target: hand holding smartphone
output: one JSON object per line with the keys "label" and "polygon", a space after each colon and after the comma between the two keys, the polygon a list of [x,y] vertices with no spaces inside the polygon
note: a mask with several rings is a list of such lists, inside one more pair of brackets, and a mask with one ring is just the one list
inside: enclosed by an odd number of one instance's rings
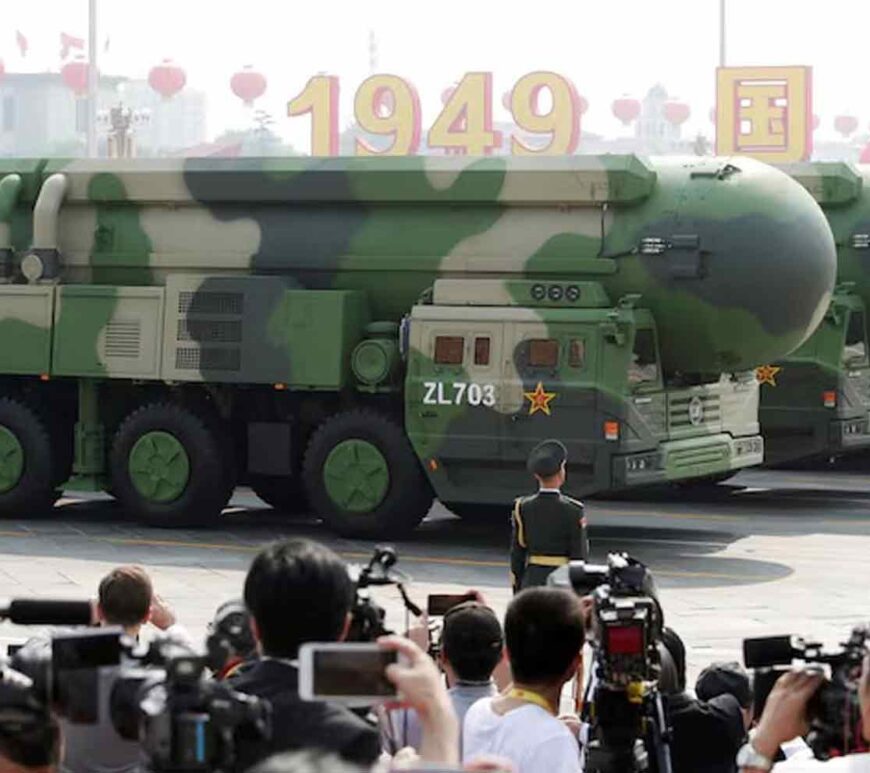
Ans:
{"label": "hand holding smartphone", "polygon": [[301,645],[299,653],[299,695],[303,700],[314,701],[320,700],[340,703],[351,706],[369,706],[376,703],[397,699],[397,689],[387,678],[385,672],[388,665],[397,662],[397,652],[383,650],[374,643],[334,643],[308,643]]}

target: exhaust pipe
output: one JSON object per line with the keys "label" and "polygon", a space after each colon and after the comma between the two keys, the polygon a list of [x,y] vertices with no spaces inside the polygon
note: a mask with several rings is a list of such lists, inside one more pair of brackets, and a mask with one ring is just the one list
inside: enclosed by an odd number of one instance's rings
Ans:
{"label": "exhaust pipe", "polygon": [[0,281],[12,279],[14,264],[14,252],[11,235],[11,219],[18,201],[22,183],[21,176],[15,172],[0,179]]}
{"label": "exhaust pipe", "polygon": [[58,220],[60,208],[68,188],[68,180],[63,173],[55,173],[48,177],[42,185],[33,211],[33,242],[31,248],[21,261],[20,271],[30,284],[43,279],[56,279],[60,271],[60,257],[58,247]]}

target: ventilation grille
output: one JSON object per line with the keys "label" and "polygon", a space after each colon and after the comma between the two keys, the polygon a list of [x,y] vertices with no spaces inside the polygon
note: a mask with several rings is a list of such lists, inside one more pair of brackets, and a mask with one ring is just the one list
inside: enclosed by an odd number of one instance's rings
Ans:
{"label": "ventilation grille", "polygon": [[176,360],[175,367],[179,370],[211,370],[240,371],[240,366],[241,353],[239,348],[219,347],[197,348],[184,347],[176,349]]}
{"label": "ventilation grille", "polygon": [[241,315],[243,311],[243,293],[234,292],[183,291],[179,293],[178,314],[218,314]]}
{"label": "ventilation grille", "polygon": [[201,344],[214,343],[240,343],[242,339],[242,321],[230,320],[179,319],[177,327],[177,341],[195,341]]}
{"label": "ventilation grille", "polygon": [[105,356],[116,358],[129,358],[136,359],[140,357],[141,349],[141,321],[137,319],[133,320],[113,319],[108,322],[105,331]]}

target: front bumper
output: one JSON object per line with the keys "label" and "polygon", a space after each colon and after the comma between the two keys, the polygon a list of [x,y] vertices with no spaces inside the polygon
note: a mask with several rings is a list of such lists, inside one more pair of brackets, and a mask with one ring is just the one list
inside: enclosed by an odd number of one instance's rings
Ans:
{"label": "front bumper", "polygon": [[626,455],[617,455],[612,458],[612,476],[614,488],[621,488],[670,482],[718,475],[762,464],[764,455],[764,442],[761,435],[744,436],[735,438],[726,432],[708,436],[663,442],[657,450]]}

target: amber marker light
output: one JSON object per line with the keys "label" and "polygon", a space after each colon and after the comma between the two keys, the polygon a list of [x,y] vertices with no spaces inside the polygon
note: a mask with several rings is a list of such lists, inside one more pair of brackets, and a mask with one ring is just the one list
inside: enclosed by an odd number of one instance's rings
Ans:
{"label": "amber marker light", "polygon": [[822,393],[824,407],[828,408],[832,408],[836,407],[837,401],[837,394],[835,390],[829,390]]}
{"label": "amber marker light", "polygon": [[603,426],[605,439],[609,441],[618,441],[619,437],[619,422],[615,421],[605,421]]}

